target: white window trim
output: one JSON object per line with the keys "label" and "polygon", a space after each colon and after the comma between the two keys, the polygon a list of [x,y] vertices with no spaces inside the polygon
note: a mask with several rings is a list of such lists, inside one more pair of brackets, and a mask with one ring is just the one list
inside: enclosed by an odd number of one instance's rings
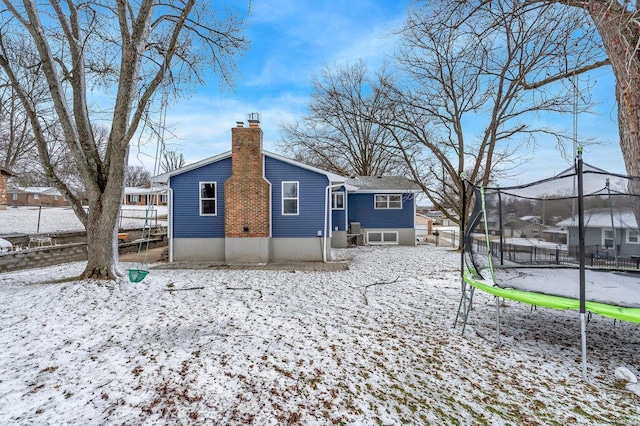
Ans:
{"label": "white window trim", "polygon": [[[198,207],[200,216],[217,216],[218,209],[217,204],[217,181],[200,181],[198,185],[199,199],[199,203]],[[202,184],[214,184],[214,198],[202,198]],[[215,213],[202,213],[202,200],[214,200]]]}
{"label": "white window trim", "polygon": [[129,194],[128,197],[128,202],[131,203],[139,203],[141,199],[140,195],[138,194]]}
{"label": "white window trim", "polygon": [[[399,243],[399,235],[398,231],[367,231],[367,244],[372,245],[398,245]],[[381,237],[381,241],[377,241],[373,242],[370,241],[370,234],[380,234]],[[384,235],[386,234],[395,234],[395,241],[385,241],[384,239]]]}
{"label": "white window trim", "polygon": [[[612,240],[612,247],[613,245],[615,240],[614,235],[615,237],[615,230],[613,230],[610,228],[602,228],[602,236],[601,245],[604,247],[606,247],[606,240],[608,239]],[[611,238],[606,238],[606,233],[609,232],[614,232]]]}
{"label": "white window trim", "polygon": [[[281,186],[281,212],[283,216],[298,216],[300,212],[300,188],[299,181],[282,181]],[[285,184],[296,184],[297,190],[296,192],[297,196],[295,197],[285,197],[284,192],[285,194],[284,188]],[[284,208],[285,200],[296,200],[296,213],[285,213]]]}
{"label": "white window trim", "polygon": [[33,194],[33,199],[40,199],[40,195],[36,193]]}
{"label": "white window trim", "polygon": [[[640,244],[640,230],[628,229],[627,229],[625,233],[626,235],[626,243],[629,244]],[[631,233],[635,233],[636,237],[636,241],[630,241],[630,237]]]}
{"label": "white window trim", "polygon": [[19,197],[18,194],[19,193],[13,193],[12,196],[12,201],[17,201]]}
{"label": "white window trim", "polygon": [[[374,205],[374,209],[379,210],[401,210],[403,207],[403,198],[402,194],[399,194],[396,193],[392,194],[374,194],[374,200],[373,198]],[[396,196],[400,197],[400,207],[389,207],[390,201],[390,197],[392,196]],[[385,197],[386,199],[386,203],[387,207],[378,207],[377,204],[377,198],[379,197]]]}
{"label": "white window trim", "polygon": [[[332,194],[332,210],[345,210],[345,192],[341,191],[334,191]],[[337,204],[336,200],[338,196],[342,196],[342,207],[335,207]]]}

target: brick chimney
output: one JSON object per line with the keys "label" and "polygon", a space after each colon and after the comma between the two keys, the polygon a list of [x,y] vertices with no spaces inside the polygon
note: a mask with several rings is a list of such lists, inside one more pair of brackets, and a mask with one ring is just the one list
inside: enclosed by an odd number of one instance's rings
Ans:
{"label": "brick chimney", "polygon": [[232,171],[231,175],[224,184],[225,196],[225,236],[233,238],[246,237],[270,237],[270,190],[269,183],[263,177],[263,163],[262,147],[263,133],[259,125],[259,114],[249,114],[249,128],[244,127],[244,122],[237,122],[237,126],[232,129]]}
{"label": "brick chimney", "polygon": [[9,170],[1,166],[0,167],[0,210],[6,209],[7,203],[7,198],[8,178],[12,176],[17,176],[16,174]]}

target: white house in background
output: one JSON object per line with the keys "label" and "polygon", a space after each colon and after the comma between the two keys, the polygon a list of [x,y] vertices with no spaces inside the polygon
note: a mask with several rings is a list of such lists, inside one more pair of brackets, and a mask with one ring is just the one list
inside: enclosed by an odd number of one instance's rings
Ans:
{"label": "white house in background", "polygon": [[[630,209],[613,210],[613,215],[609,208],[598,208],[584,211],[585,231],[585,245],[591,253],[596,251],[600,254],[613,254],[614,244],[620,257],[636,256],[640,255],[640,235],[634,212]],[[558,223],[555,225],[567,229],[568,237],[567,243],[569,247],[578,245],[578,217],[574,216]]]}
{"label": "white house in background", "polygon": [[518,219],[528,222],[535,223],[539,224],[542,223],[542,220],[540,216],[526,215],[528,216],[523,216]]}

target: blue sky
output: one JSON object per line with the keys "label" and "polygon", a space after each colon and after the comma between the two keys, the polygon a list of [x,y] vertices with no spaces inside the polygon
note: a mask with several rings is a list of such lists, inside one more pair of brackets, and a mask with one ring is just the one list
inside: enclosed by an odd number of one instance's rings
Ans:
{"label": "blue sky", "polygon": [[[237,121],[246,121],[247,113],[260,112],[265,149],[275,151],[273,143],[281,137],[279,125],[283,122],[295,121],[304,113],[310,98],[312,76],[319,73],[324,65],[354,63],[360,59],[366,60],[371,71],[375,70],[393,50],[393,41],[388,35],[390,30],[402,24],[410,0],[391,1],[377,0],[318,0],[311,2],[288,0],[252,0],[247,34],[252,46],[238,62],[241,74],[237,77],[235,90],[220,91],[215,75],[210,77],[205,86],[197,88],[192,95],[173,102],[167,112],[167,121],[176,137],[166,141],[168,149],[182,152],[188,164],[230,150],[231,129]],[[625,172],[618,142],[616,114],[613,104],[613,80],[609,70],[596,70],[589,78],[591,83],[597,80],[594,89],[594,98],[601,101],[596,115],[578,117],[578,137],[596,137],[606,145],[585,148],[585,161],[614,172]],[[568,163],[558,154],[553,141],[543,142],[532,160],[523,167],[522,172],[513,182],[527,182],[559,172],[568,167]],[[156,149],[154,142],[138,148],[135,142],[131,147],[130,165],[143,165],[152,172]],[[551,124],[572,131],[573,116],[556,117]],[[247,1],[233,0],[235,7],[247,9]]]}

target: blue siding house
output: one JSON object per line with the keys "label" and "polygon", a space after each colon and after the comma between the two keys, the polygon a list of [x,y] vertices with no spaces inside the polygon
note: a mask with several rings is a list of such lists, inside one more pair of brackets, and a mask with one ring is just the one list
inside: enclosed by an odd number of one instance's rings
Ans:
{"label": "blue siding house", "polygon": [[154,181],[167,184],[169,196],[169,261],[185,261],[192,260],[228,263],[264,263],[274,261],[325,261],[331,259],[331,247],[346,247],[350,244],[415,244],[415,196],[421,190],[405,178],[393,177],[344,177],[262,150],[262,133],[258,120],[250,119],[248,128],[241,121],[232,130],[232,150],[155,177]]}
{"label": "blue siding house", "polygon": [[350,226],[351,235],[360,234],[360,240],[367,244],[391,244],[414,245],[416,241],[415,227],[416,209],[416,197],[421,191],[419,186],[403,177],[387,176],[361,176],[347,178],[345,183],[347,188],[354,188],[348,191],[348,207],[347,220]]}

